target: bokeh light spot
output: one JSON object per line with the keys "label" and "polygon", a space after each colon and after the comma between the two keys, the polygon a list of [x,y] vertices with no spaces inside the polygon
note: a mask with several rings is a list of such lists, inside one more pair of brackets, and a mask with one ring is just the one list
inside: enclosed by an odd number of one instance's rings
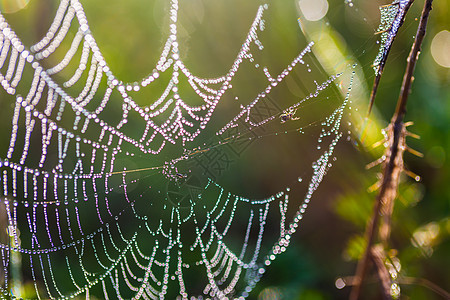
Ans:
{"label": "bokeh light spot", "polygon": [[258,300],[278,300],[282,298],[282,294],[280,290],[278,288],[274,287],[267,287],[261,291],[258,297]]}
{"label": "bokeh light spot", "polygon": [[26,7],[29,2],[29,0],[0,0],[0,11],[4,13],[13,13],[18,11]]}
{"label": "bokeh light spot", "polygon": [[317,21],[323,18],[326,14],[328,10],[329,6],[328,1],[326,0],[299,0],[299,6],[305,18],[309,21]]}
{"label": "bokeh light spot", "polygon": [[446,158],[446,154],[444,149],[440,146],[433,146],[428,152],[426,156],[426,159],[431,166],[435,168],[440,168],[444,165]]}
{"label": "bokeh light spot", "polygon": [[432,56],[436,63],[445,68],[450,68],[450,31],[446,30],[442,30],[434,36],[431,46],[431,52]]}

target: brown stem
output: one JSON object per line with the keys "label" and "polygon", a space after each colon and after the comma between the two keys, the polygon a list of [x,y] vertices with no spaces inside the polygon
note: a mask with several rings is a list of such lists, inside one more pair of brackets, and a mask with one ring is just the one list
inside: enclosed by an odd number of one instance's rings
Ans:
{"label": "brown stem", "polygon": [[399,151],[399,143],[404,126],[403,121],[406,110],[406,105],[411,86],[414,69],[425,33],[429,14],[432,8],[432,0],[426,0],[424,6],[421,17],[415,40],[408,58],[406,70],[404,75],[400,93],[395,113],[391,121],[393,129],[393,140],[391,146],[391,154],[384,170],[379,194],[377,196],[372,217],[366,229],[365,236],[367,243],[363,256],[358,263],[356,272],[354,285],[350,294],[350,300],[355,300],[360,299],[361,287],[367,268],[370,256],[371,247],[375,239],[375,235],[377,231],[379,218],[383,200],[388,192],[392,191],[392,175],[396,165],[397,154]]}
{"label": "brown stem", "polygon": [[[397,279],[398,284],[403,285],[419,285],[432,291],[441,296],[445,299],[450,299],[450,293],[434,283],[428,280],[423,278],[407,277],[401,277]],[[350,276],[341,278],[344,282],[346,286],[355,286],[355,277]],[[378,282],[379,278],[372,277],[365,281],[372,283]]]}
{"label": "brown stem", "polygon": [[371,249],[371,256],[377,271],[378,277],[381,283],[382,291],[382,295],[383,299],[391,299],[391,286],[392,282],[391,277],[385,265],[385,257],[384,250],[382,245],[374,245]]}
{"label": "brown stem", "polygon": [[[361,288],[361,284],[364,278],[369,260],[370,256],[370,250],[373,243],[380,213],[381,205],[381,200],[378,195],[375,205],[373,215],[368,225],[367,224],[365,235],[367,243],[363,256],[358,262],[355,276],[353,282],[353,286],[350,295],[350,300],[355,300],[359,299],[360,292]],[[379,196],[383,191],[383,187],[382,185]]]}
{"label": "brown stem", "polygon": [[399,285],[400,284],[407,285],[420,285],[432,291],[441,296],[445,299],[450,299],[450,293],[445,290],[434,283],[426,279],[422,278],[407,277],[403,277],[398,280]]}
{"label": "brown stem", "polygon": [[429,15],[432,8],[432,4],[433,0],[426,0],[424,6],[421,17],[418,29],[416,35],[415,40],[408,58],[406,70],[404,75],[401,89],[394,117],[396,120],[402,121],[405,113],[406,113],[406,105],[411,87],[411,85],[413,78],[413,74],[417,59],[420,52],[422,42],[424,38],[426,32],[426,28]]}

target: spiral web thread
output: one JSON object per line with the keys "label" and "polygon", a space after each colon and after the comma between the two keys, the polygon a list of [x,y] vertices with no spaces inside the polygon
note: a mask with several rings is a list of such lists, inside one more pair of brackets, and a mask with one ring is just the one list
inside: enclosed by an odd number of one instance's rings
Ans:
{"label": "spiral web thread", "polygon": [[[11,131],[6,152],[0,155],[0,176],[1,208],[6,216],[9,239],[1,242],[2,292],[4,296],[20,296],[14,288],[14,260],[21,256],[23,269],[29,272],[38,298],[66,298],[94,294],[106,299],[162,299],[175,293],[180,299],[197,298],[245,298],[277,255],[285,251],[314,193],[331,165],[334,148],[342,136],[341,122],[349,101],[351,81],[345,99],[320,125],[322,129],[318,142],[328,137],[329,141],[321,155],[312,165],[312,173],[304,199],[288,219],[289,187],[265,199],[253,200],[234,194],[211,179],[197,191],[198,202],[192,201],[186,206],[163,204],[144,209],[146,198],[158,196],[158,192],[134,190],[132,185],[146,180],[152,184],[152,175],[132,181],[129,170],[116,164],[116,159],[121,155],[132,157],[135,153],[155,159],[168,144],[184,146],[195,139],[208,125],[217,105],[231,85],[232,81],[242,62],[254,62],[252,47],[263,49],[257,33],[264,30],[263,14],[268,5],[260,6],[246,38],[227,75],[207,80],[193,75],[180,59],[177,38],[178,1],[172,0],[170,7],[170,33],[154,71],[138,82],[125,84],[111,72],[90,30],[82,5],[76,0],[62,0],[47,34],[36,44],[27,48],[0,14],[0,81],[3,89],[15,99],[10,108]],[[254,110],[290,72],[304,62],[302,58],[311,52],[312,42],[278,75],[273,77],[267,67],[262,68],[268,85],[232,119],[215,133],[219,137],[238,127],[237,139],[242,135],[238,124],[247,124],[247,132],[278,119],[280,112],[255,121]],[[146,169],[176,183],[187,176],[178,172],[177,164],[208,150],[192,149],[162,165]],[[154,97],[152,104],[141,108],[131,96],[148,86],[160,84],[158,78],[165,72],[172,74],[163,93]],[[270,212],[278,215],[279,233],[268,253],[261,253]],[[292,111],[315,98],[342,74],[337,74],[320,84],[306,97],[283,111]],[[190,87],[203,102],[199,105],[190,105],[178,90],[180,78],[188,81]],[[137,119],[146,124],[138,136],[127,124]],[[237,230],[242,235],[237,237],[234,227],[237,217],[247,225]],[[108,114],[118,105],[122,114],[115,119]],[[71,73],[70,79],[60,84],[60,72]],[[16,90],[27,91],[26,95],[19,95]],[[57,64],[45,68],[56,59]]]}

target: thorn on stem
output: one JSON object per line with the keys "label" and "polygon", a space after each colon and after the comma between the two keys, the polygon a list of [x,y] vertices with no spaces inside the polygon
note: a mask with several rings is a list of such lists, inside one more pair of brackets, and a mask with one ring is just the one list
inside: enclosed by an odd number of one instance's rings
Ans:
{"label": "thorn on stem", "polygon": [[384,155],[378,159],[377,160],[372,162],[372,163],[367,164],[365,168],[367,169],[367,170],[372,168],[382,163],[386,160],[386,158]]}
{"label": "thorn on stem", "polygon": [[413,179],[417,182],[419,182],[421,179],[421,177],[413,172],[405,168],[403,169],[405,170],[403,170],[405,174]]}
{"label": "thorn on stem", "polygon": [[422,158],[424,157],[424,153],[423,155],[422,153],[411,148],[407,146],[406,146],[405,150],[414,155],[418,157]]}

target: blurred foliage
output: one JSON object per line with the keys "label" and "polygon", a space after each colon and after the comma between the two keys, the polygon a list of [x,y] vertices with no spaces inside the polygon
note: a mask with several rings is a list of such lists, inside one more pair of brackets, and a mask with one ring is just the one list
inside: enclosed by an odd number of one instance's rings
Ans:
{"label": "blurred foliage", "polygon": [[[450,290],[449,227],[450,198],[448,185],[450,172],[449,164],[450,134],[449,118],[450,114],[450,70],[439,65],[434,61],[430,51],[431,41],[437,33],[450,27],[446,17],[449,11],[449,3],[435,1],[422,51],[414,74],[415,78],[409,100],[406,119],[415,122],[409,130],[422,136],[420,140],[408,139],[407,145],[424,153],[423,159],[405,153],[406,167],[421,176],[421,181],[417,182],[406,176],[402,179],[392,221],[391,253],[400,264],[399,277],[425,278],[446,290]],[[408,54],[416,31],[423,3],[416,1],[411,9],[391,51],[376,99],[377,110],[371,117],[368,132],[363,141],[364,147],[358,151],[344,146],[336,168],[329,176],[327,185],[315,202],[321,202],[320,207],[312,206],[311,210],[317,209],[329,217],[316,218],[314,233],[301,233],[298,242],[307,245],[316,260],[319,275],[312,285],[305,283],[308,287],[318,287],[322,295],[333,295],[332,299],[348,297],[349,287],[339,291],[334,286],[334,281],[338,276],[352,276],[355,268],[336,262],[340,260],[356,262],[361,256],[366,243],[363,237],[365,226],[371,215],[376,192],[368,192],[369,187],[377,182],[377,167],[367,171],[363,169],[365,165],[377,159],[382,155],[383,147],[371,149],[372,142],[383,139],[380,129],[386,126],[394,111]],[[334,29],[330,31],[335,40],[339,40],[347,55],[353,55],[363,68],[367,87],[371,87],[374,76],[370,67],[378,49],[374,39],[370,37],[377,25],[379,16],[377,6],[388,3],[379,1],[354,1],[356,9],[331,1],[326,21]],[[402,299],[443,299],[439,295],[422,286],[400,284]],[[364,292],[364,299],[381,297],[379,284],[369,279]],[[316,233],[324,228],[328,228],[328,234],[320,234],[325,241],[319,242],[307,235]],[[323,201],[323,195],[330,195],[334,183],[339,195],[334,200]],[[335,220],[327,211],[333,211],[342,219],[341,223]],[[338,235],[339,247],[331,245]],[[360,134],[357,127],[355,135]]]}
{"label": "blurred foliage", "polygon": [[[370,149],[371,143],[383,138],[379,130],[387,125],[394,111],[408,54],[416,31],[423,1],[415,1],[396,40],[386,65],[367,132],[359,148],[350,143],[340,145],[337,162],[315,196],[292,246],[274,262],[249,298],[254,299],[339,299],[348,297],[349,288],[337,289],[334,284],[338,277],[350,276],[354,273],[355,263],[364,249],[364,228],[371,214],[376,192],[369,193],[367,189],[377,181],[376,169],[365,171],[365,165],[379,158],[383,149]],[[430,50],[431,40],[440,30],[450,29],[448,18],[450,6],[449,1],[435,1],[423,47],[415,72],[415,79],[408,105],[407,120],[415,121],[411,131],[420,135],[420,140],[408,140],[408,144],[426,155],[422,160],[407,153],[405,159],[408,169],[421,176],[420,183],[405,177],[401,184],[392,221],[392,254],[401,264],[400,276],[425,278],[450,291],[450,189],[448,185],[450,181],[450,69],[439,66],[433,59]],[[371,65],[378,51],[377,37],[373,35],[379,23],[379,6],[388,2],[355,0],[352,7],[343,0],[330,0],[327,14],[322,20],[303,24],[303,29],[298,27],[297,18],[302,16],[297,1],[285,0],[275,3],[266,17],[276,25],[272,30],[274,43],[266,45],[268,53],[268,64],[283,66],[311,39],[325,37],[324,42],[333,44],[341,54],[340,59],[332,56],[333,64],[316,54],[324,69],[348,67],[348,60],[357,63],[360,70],[359,99],[355,99],[355,105],[364,116],[367,98],[374,76]],[[112,70],[130,82],[148,74],[155,64],[167,34],[166,0],[144,0],[122,1],[103,0],[99,1],[83,1],[94,34]],[[181,14],[180,46],[186,63],[195,73],[210,77],[224,73],[236,54],[250,24],[259,1],[193,0]],[[49,24],[55,4],[51,0],[29,2],[28,8],[7,16],[18,25],[17,31],[27,39],[35,42]],[[402,299],[441,299],[436,294],[419,285],[401,285]],[[379,298],[377,283],[369,282],[366,286],[367,297]],[[356,122],[352,133],[356,141],[360,136],[360,125]],[[25,283],[26,294],[32,294],[32,287]],[[136,102],[141,103],[146,101],[144,96]],[[2,12],[8,12],[6,6],[2,6]]]}

